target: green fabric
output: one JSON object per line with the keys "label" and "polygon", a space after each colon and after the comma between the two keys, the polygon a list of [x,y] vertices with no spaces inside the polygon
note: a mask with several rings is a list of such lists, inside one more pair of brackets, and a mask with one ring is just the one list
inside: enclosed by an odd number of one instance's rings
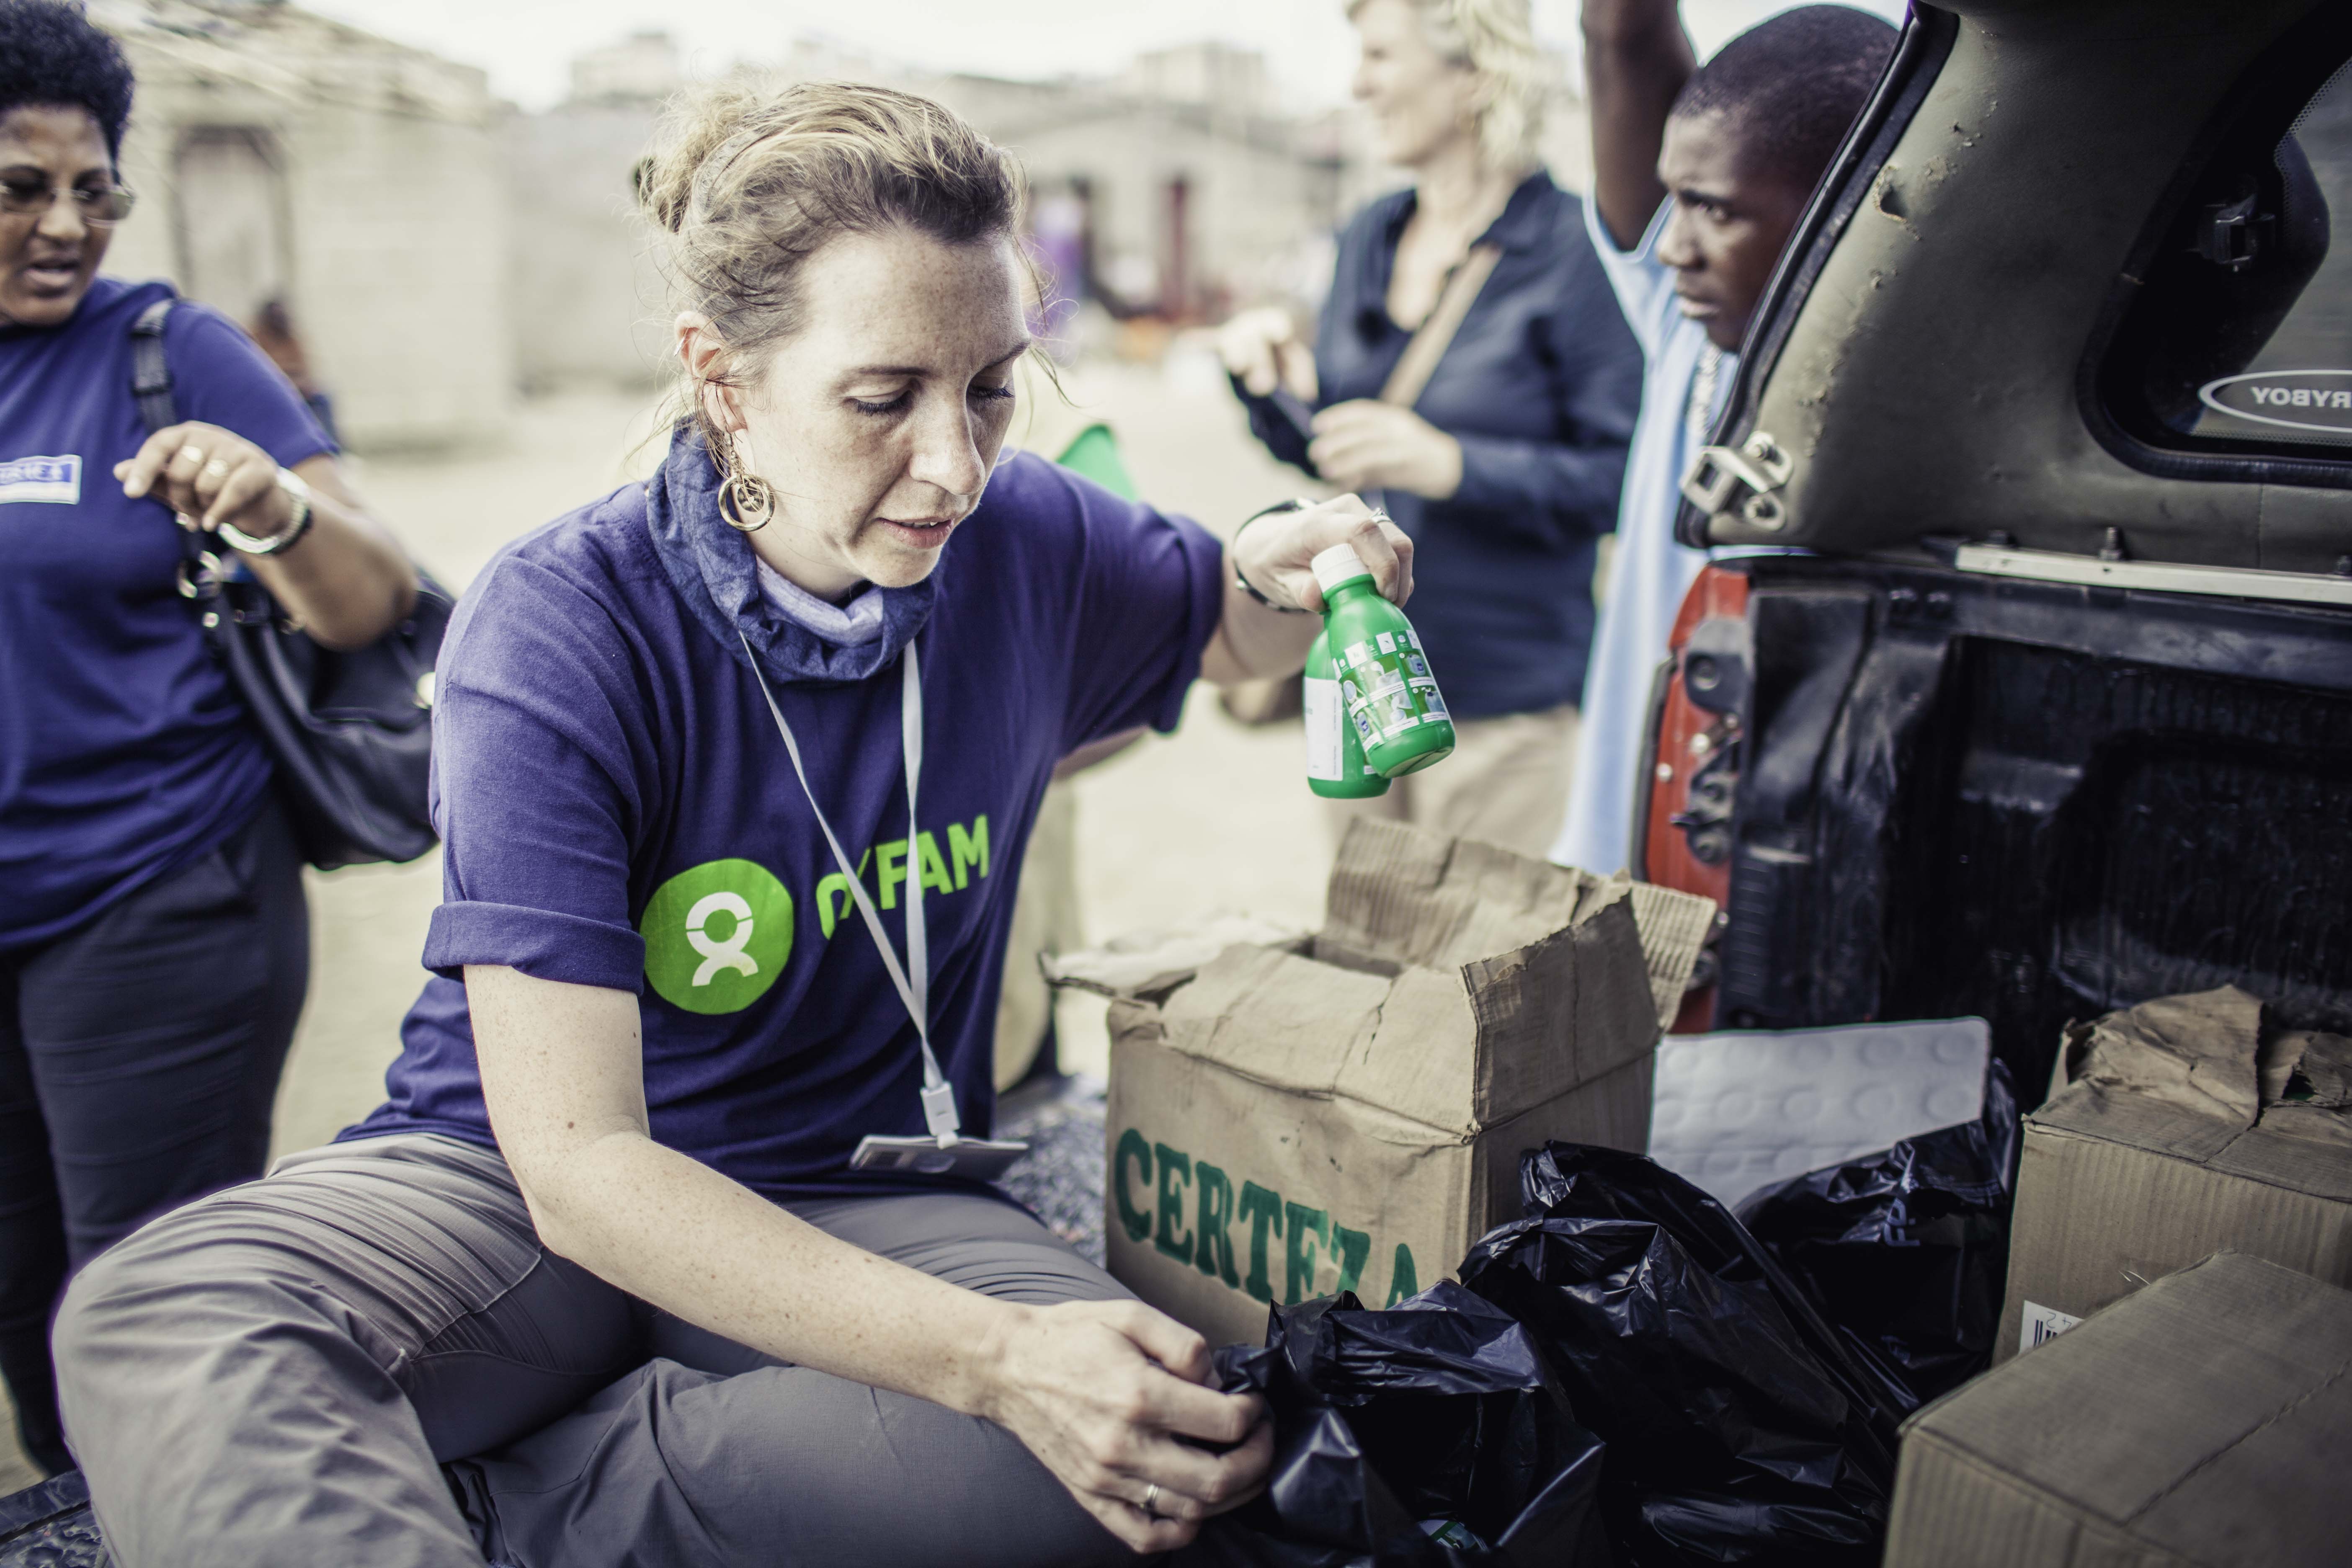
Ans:
{"label": "green fabric", "polygon": [[1096,482],[1122,498],[1132,500],[1139,499],[1139,492],[1120,456],[1115,437],[1106,425],[1091,425],[1057,457],[1058,464]]}

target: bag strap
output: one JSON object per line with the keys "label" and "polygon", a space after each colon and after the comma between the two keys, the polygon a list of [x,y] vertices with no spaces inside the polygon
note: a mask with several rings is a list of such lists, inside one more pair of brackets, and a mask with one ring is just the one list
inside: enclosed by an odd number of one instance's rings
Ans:
{"label": "bag strap", "polygon": [[[131,390],[145,430],[149,437],[179,422],[163,336],[169,318],[178,300],[169,295],[142,310],[131,327]],[[221,625],[216,614],[205,607],[219,597],[223,579],[221,562],[207,552],[204,537],[184,529],[181,532],[182,559],[177,579],[182,595],[194,602],[209,632]]]}
{"label": "bag strap", "polygon": [[178,423],[173,381],[163,342],[164,328],[176,301],[169,296],[152,304],[139,315],[131,329],[132,392],[148,436]]}
{"label": "bag strap", "polygon": [[1452,270],[1435,305],[1412,337],[1379,395],[1379,402],[1409,409],[1416,403],[1502,255],[1501,246],[1490,243],[1475,246]]}

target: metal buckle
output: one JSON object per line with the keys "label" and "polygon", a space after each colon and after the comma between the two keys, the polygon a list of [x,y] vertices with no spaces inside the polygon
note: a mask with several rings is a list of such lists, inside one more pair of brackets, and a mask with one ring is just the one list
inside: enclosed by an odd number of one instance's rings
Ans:
{"label": "metal buckle", "polygon": [[220,558],[211,552],[201,552],[192,560],[184,559],[179,563],[175,575],[176,589],[182,597],[203,602],[219,596],[223,585],[228,579],[227,571]]}
{"label": "metal buckle", "polygon": [[1753,528],[1777,531],[1787,521],[1785,507],[1770,493],[1784,486],[1793,473],[1793,461],[1768,432],[1753,432],[1738,449],[1721,446],[1704,447],[1680,486],[1682,495],[1713,520],[1731,513]]}

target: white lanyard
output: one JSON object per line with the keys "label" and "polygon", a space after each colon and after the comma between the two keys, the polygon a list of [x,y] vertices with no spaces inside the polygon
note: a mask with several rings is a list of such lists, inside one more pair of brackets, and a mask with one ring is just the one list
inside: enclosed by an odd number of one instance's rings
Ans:
{"label": "white lanyard", "polygon": [[902,736],[909,822],[905,876],[908,963],[903,968],[888,939],[873,900],[815,799],[796,740],[775,700],[747,637],[738,628],[751,666],[812,810],[891,979],[918,1030],[923,1073],[920,1097],[927,1130],[943,1149],[958,1142],[960,1120],[952,1087],[943,1077],[928,1034],[928,952],[923,901],[923,864],[917,815],[918,788],[922,761],[922,698],[916,647],[910,639],[902,657]]}

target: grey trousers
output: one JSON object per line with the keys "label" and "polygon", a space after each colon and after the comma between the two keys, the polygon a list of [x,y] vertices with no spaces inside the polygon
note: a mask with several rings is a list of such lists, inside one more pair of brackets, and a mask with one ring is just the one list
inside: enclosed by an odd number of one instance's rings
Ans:
{"label": "grey trousers", "polygon": [[[726,1564],[1071,1564],[1119,1562],[1128,1554],[1013,1436],[987,1421],[771,1359],[657,1311],[541,1247],[511,1174],[496,1153],[442,1137],[408,1135],[320,1149],[156,1221],[90,1265],[69,1289],[54,1337],[68,1435],[121,1568],[480,1568],[486,1558],[522,1568],[700,1568]],[[1017,1207],[973,1194],[916,1193],[793,1203],[792,1212],[843,1239],[967,1288],[1034,1304],[1129,1294]]]}

